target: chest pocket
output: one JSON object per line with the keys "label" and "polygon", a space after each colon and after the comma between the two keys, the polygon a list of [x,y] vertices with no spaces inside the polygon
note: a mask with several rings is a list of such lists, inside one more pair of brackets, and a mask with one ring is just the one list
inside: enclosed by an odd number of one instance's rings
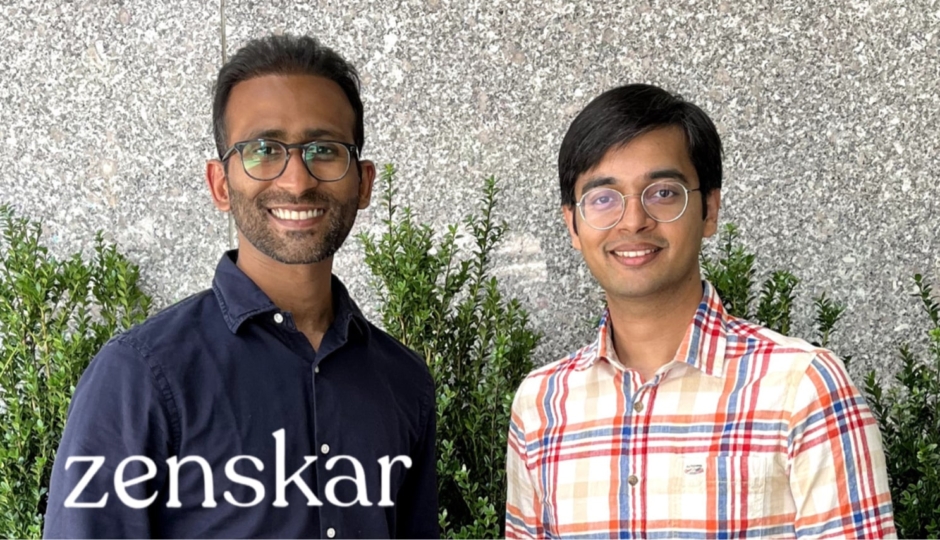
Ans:
{"label": "chest pocket", "polygon": [[732,535],[748,531],[762,536],[771,531],[764,527],[774,527],[787,509],[786,500],[789,490],[784,464],[773,455],[693,455],[673,455],[670,465],[669,484],[670,527],[674,530],[690,529],[701,531],[720,531]]}

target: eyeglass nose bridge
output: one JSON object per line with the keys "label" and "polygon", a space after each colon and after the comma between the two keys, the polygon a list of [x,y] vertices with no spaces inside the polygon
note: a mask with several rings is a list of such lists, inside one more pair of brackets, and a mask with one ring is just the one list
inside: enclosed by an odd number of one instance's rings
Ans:
{"label": "eyeglass nose bridge", "polygon": [[282,178],[287,169],[294,154],[293,149],[298,150],[297,154],[303,168],[306,172],[308,176],[320,182],[324,181],[314,174],[304,156],[305,149],[303,144],[288,144],[280,143],[284,150],[284,158],[280,172],[273,178],[270,181],[274,182]]}
{"label": "eyeglass nose bridge", "polygon": [[620,216],[612,227],[614,227],[621,222],[627,214],[628,202],[628,198],[638,198],[640,201],[640,206],[642,210],[644,218],[648,218],[654,221],[658,221],[651,213],[647,207],[644,199],[645,189],[643,193],[637,194],[621,194],[621,209]]}

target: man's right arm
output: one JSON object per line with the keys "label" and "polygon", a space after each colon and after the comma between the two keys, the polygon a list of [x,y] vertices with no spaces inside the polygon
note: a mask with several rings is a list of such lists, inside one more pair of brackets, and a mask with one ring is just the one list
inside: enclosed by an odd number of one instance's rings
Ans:
{"label": "man's right arm", "polygon": [[[141,354],[125,335],[110,341],[97,355],[81,378],[71,402],[66,425],[53,467],[44,530],[44,538],[146,538],[155,533],[151,528],[147,507],[137,508],[157,491],[165,480],[165,462],[171,451],[171,426],[167,406],[168,392]],[[150,476],[143,460],[129,459],[116,483],[115,476],[121,463],[133,456],[145,456],[157,466],[154,477],[135,484],[133,479]]]}

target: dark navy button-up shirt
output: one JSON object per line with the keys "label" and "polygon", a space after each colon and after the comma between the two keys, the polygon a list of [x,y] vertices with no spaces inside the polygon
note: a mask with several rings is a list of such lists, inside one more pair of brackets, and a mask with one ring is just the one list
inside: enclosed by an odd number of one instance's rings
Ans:
{"label": "dark navy button-up shirt", "polygon": [[331,280],[335,319],[316,351],[294,324],[290,313],[281,311],[236,265],[237,250],[222,256],[211,288],[160,312],[142,324],[112,339],[95,357],[77,385],[53,471],[44,532],[45,537],[239,537],[328,538],[435,537],[439,534],[435,455],[435,391],[427,366],[416,354],[365,320],[337,277]]}

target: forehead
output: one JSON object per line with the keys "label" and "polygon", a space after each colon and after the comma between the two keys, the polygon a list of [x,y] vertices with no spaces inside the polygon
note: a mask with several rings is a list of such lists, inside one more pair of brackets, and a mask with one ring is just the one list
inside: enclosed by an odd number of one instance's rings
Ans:
{"label": "forehead", "polygon": [[233,87],[225,112],[225,117],[229,143],[253,137],[260,132],[282,131],[290,138],[300,138],[304,132],[321,131],[346,142],[353,142],[355,120],[355,114],[349,101],[338,84],[327,78],[308,75],[265,75],[240,82]]}
{"label": "forehead", "polygon": [[670,126],[655,129],[634,138],[624,145],[611,148],[596,166],[580,175],[576,183],[576,193],[581,193],[581,188],[587,184],[597,184],[600,179],[610,180],[605,184],[622,186],[627,189],[641,189],[643,185],[655,180],[658,172],[673,170],[681,173],[692,187],[697,187],[698,180],[694,166],[689,155],[685,133],[679,126]]}

